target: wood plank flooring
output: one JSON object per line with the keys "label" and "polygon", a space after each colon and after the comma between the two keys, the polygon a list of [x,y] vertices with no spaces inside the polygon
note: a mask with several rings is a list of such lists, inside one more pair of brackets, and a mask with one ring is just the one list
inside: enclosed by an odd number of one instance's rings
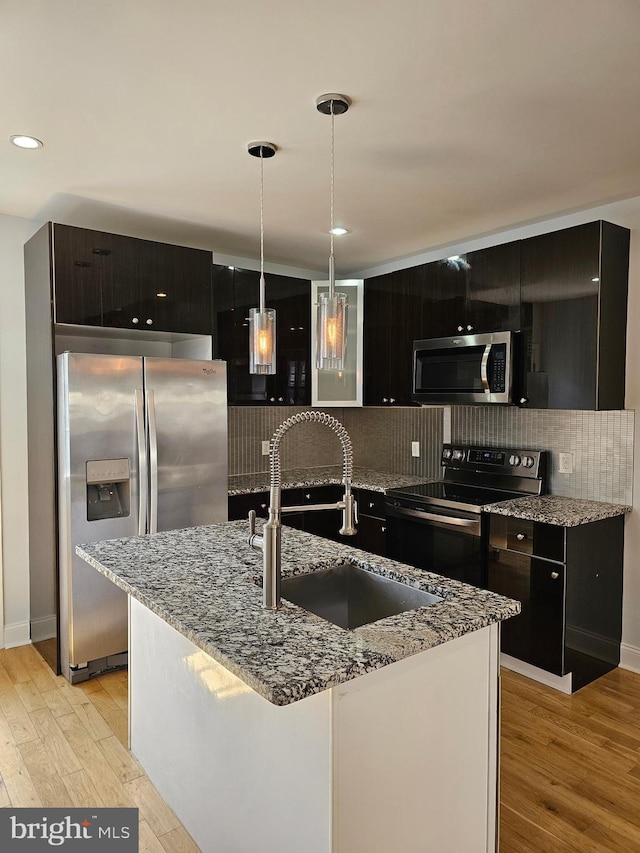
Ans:
{"label": "wood plank flooring", "polygon": [[138,807],[140,811],[140,853],[198,853],[199,849],[154,788],[127,748],[127,673],[123,670],[103,675],[74,688],[61,676],[56,676],[31,645],[0,651],[0,807],[104,807],[111,806]]}
{"label": "wood plank flooring", "polygon": [[[617,669],[572,696],[566,696],[509,671],[502,670],[501,803],[501,853],[640,853],[640,675]],[[53,673],[31,645],[0,651],[0,806],[137,806],[140,810],[140,853],[198,853],[198,849],[127,749],[127,671],[112,672],[75,687]]]}
{"label": "wood plank flooring", "polygon": [[640,676],[618,668],[572,696],[567,696],[509,671],[502,669],[501,798],[501,853],[640,853]]}

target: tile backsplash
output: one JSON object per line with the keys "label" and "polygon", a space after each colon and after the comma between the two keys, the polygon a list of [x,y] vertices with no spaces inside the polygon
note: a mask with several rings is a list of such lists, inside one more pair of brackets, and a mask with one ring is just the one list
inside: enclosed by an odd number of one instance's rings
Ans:
{"label": "tile backsplash", "polygon": [[[423,476],[428,479],[440,476],[439,456],[442,443],[443,408],[345,408],[328,409],[331,415],[343,423],[352,439],[355,465],[376,470]],[[285,419],[298,412],[305,411],[309,407],[230,407],[228,424],[229,436],[229,474],[240,474],[268,471],[268,457],[261,454],[261,441],[269,439],[275,430]],[[281,459],[283,469],[295,469],[340,464],[342,460],[339,442],[333,433],[322,425],[309,423],[292,429],[282,443]],[[411,457],[411,441],[420,442],[420,457]]]}
{"label": "tile backsplash", "polygon": [[[593,412],[589,411],[531,410],[498,406],[455,406],[451,407],[361,408],[330,408],[328,412],[344,424],[353,441],[355,466],[436,479],[440,476],[440,451],[443,441],[548,451],[548,491],[560,495],[627,504],[632,502],[634,411]],[[309,407],[229,407],[229,474],[240,474],[268,471],[268,457],[261,454],[261,442],[269,439],[277,427],[288,417]],[[282,444],[282,466],[284,470],[341,464],[340,445],[333,433],[318,423],[293,428]],[[558,473],[559,452],[572,453],[573,474]],[[411,442],[419,441],[420,457],[411,456]]]}
{"label": "tile backsplash", "polygon": [[[547,451],[547,490],[553,494],[616,503],[632,504],[634,426],[634,411],[617,411],[533,410],[495,406],[454,406],[445,420],[445,434],[453,443],[478,444]],[[573,474],[558,473],[559,452],[571,452],[573,459]]]}

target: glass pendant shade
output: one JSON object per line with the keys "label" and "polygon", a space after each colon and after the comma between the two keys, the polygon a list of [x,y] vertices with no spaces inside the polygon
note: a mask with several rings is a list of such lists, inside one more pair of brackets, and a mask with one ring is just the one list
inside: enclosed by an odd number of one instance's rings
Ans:
{"label": "glass pendant shade", "polygon": [[316,365],[317,369],[341,371],[345,369],[345,363],[347,340],[347,296],[343,293],[320,293],[317,312],[316,351]]}
{"label": "glass pendant shade", "polygon": [[276,331],[276,313],[274,309],[264,309],[252,308],[249,312],[249,372],[253,374],[269,375],[276,373],[276,355],[275,351]]}

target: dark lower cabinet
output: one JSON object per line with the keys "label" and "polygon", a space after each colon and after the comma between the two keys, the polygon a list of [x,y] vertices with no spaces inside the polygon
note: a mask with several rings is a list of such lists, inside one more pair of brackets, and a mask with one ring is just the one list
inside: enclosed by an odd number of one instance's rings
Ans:
{"label": "dark lower cabinet", "polygon": [[503,622],[501,632],[502,652],[558,676],[572,675],[572,692],[619,665],[622,616],[622,588],[624,517],[620,516],[567,528],[491,514],[490,520],[488,567],[488,589],[522,602],[521,614]]}
{"label": "dark lower cabinet", "polygon": [[[353,537],[341,536],[339,532],[342,522],[342,511],[334,509],[306,511],[304,507],[314,504],[335,503],[342,499],[343,491],[342,486],[334,485],[301,488],[283,489],[281,497],[282,507],[302,507],[301,511],[291,512],[283,512],[282,519],[283,525],[347,544],[355,544],[350,541]],[[229,496],[228,502],[229,520],[246,519],[250,510],[255,510],[258,518],[268,518],[269,492],[264,491],[255,493]]]}
{"label": "dark lower cabinet", "polygon": [[385,497],[384,493],[363,489],[354,490],[358,508],[358,520],[356,525],[358,532],[353,543],[354,546],[371,553],[386,557],[387,551],[387,523],[385,515]]}
{"label": "dark lower cabinet", "polygon": [[276,310],[276,374],[267,376],[249,374],[249,310],[259,305],[259,272],[213,265],[214,354],[227,362],[228,390],[228,403],[236,405],[311,405],[311,376],[310,372],[311,344],[310,326],[311,314],[311,284],[306,280],[274,275],[266,275],[266,305]]}

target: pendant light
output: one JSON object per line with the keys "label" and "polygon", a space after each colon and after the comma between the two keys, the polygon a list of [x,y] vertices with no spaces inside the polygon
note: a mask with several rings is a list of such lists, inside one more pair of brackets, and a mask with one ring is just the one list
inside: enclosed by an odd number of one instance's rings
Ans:
{"label": "pendant light", "polygon": [[264,250],[263,182],[263,165],[264,159],[273,157],[277,149],[275,145],[269,142],[253,142],[248,144],[248,153],[252,156],[260,159],[260,263],[259,308],[252,308],[249,312],[249,373],[263,375],[276,374],[276,311],[265,307]]}
{"label": "pendant light", "polygon": [[329,282],[328,292],[320,294],[317,309],[316,342],[316,368],[323,370],[341,371],[345,369],[345,361],[347,341],[347,298],[344,293],[335,293],[334,225],[334,162],[335,158],[334,129],[335,116],[343,114],[348,110],[352,101],[345,95],[331,93],[317,97],[316,106],[319,112],[331,116],[331,152],[330,171],[331,175],[330,196],[330,233]]}

